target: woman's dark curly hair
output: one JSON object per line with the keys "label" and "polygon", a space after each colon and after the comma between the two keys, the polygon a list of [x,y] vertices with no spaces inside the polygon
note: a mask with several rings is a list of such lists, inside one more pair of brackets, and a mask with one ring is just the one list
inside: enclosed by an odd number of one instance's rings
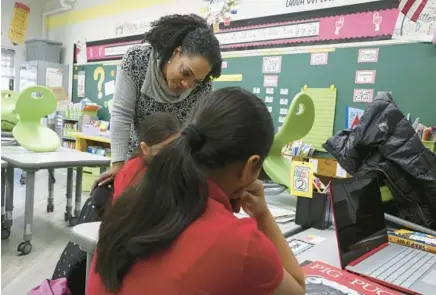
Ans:
{"label": "woman's dark curly hair", "polygon": [[165,16],[151,23],[151,29],[145,33],[143,41],[149,43],[159,54],[162,61],[162,65],[168,61],[177,47],[181,46],[183,53],[192,54],[197,54],[207,59],[212,69],[205,81],[209,81],[211,77],[216,78],[221,75],[221,65],[222,61],[219,43],[210,27],[204,19],[195,14],[183,15],[174,14]]}

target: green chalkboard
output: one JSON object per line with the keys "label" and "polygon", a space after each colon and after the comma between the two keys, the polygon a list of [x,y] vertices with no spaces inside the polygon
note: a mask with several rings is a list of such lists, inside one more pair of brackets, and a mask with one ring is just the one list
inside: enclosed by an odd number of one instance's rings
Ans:
{"label": "green chalkboard", "polygon": [[[112,64],[111,65],[99,64],[91,64],[87,65],[75,66],[73,70],[72,97],[72,102],[77,102],[85,98],[87,98],[101,106],[101,108],[98,113],[99,119],[109,121],[110,117],[108,103],[112,100],[117,66]],[[84,97],[79,97],[78,92],[79,80],[81,75],[85,75]],[[96,77],[93,75],[97,71]]]}
{"label": "green chalkboard", "polygon": [[[328,54],[327,64],[315,66],[310,64],[311,53],[288,54],[282,55],[281,71],[278,75],[278,85],[274,91],[274,95],[266,94],[266,87],[264,87],[264,75],[277,75],[275,74],[262,74],[263,56],[251,56],[226,58],[226,65],[223,69],[223,75],[242,74],[242,82],[214,82],[214,89],[230,86],[240,86],[250,91],[256,88],[260,88],[260,93],[256,94],[263,99],[267,96],[275,98],[273,103],[265,103],[272,107],[272,114],[277,128],[279,124],[280,110],[284,106],[280,104],[280,98],[287,98],[289,104],[294,95],[299,92],[304,85],[313,88],[327,88],[333,84],[337,89],[337,99],[334,122],[334,133],[345,128],[345,110],[347,106],[364,109],[367,104],[353,102],[354,89],[374,89],[374,95],[379,91],[391,91],[395,101],[404,114],[411,113],[413,118],[419,117],[421,122],[426,125],[436,125],[436,46],[429,44],[418,43],[412,44],[378,45],[367,48],[379,48],[378,61],[369,63],[358,63],[359,49],[366,47],[337,48]],[[355,84],[356,70],[376,70],[376,79],[374,84]],[[280,89],[288,89],[288,95],[280,94]]]}

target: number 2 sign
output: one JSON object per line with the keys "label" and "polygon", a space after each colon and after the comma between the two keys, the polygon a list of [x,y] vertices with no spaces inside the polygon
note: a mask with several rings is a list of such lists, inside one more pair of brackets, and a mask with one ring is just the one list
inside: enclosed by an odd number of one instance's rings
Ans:
{"label": "number 2 sign", "polygon": [[302,197],[312,198],[313,186],[313,164],[309,162],[305,162],[291,161],[291,170],[290,189],[291,195],[295,196]]}

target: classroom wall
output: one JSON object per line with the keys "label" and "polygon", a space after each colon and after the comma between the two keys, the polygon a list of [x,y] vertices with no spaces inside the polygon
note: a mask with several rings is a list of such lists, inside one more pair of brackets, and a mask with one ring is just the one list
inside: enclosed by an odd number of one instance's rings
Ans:
{"label": "classroom wall", "polygon": [[[113,2],[119,2],[119,0],[78,0],[73,11],[62,14],[62,17],[68,19],[67,23],[57,27],[48,28],[48,35],[50,39],[62,42],[65,48],[64,63],[70,64],[70,75],[72,78],[73,45],[79,40],[93,41],[112,38],[116,38],[115,31],[116,24],[128,21],[132,21],[146,19],[151,21],[155,20],[164,15],[179,13],[177,14],[199,13],[203,0],[160,0],[156,1],[152,0],[145,1],[131,0],[122,0],[124,4],[123,8],[117,9]],[[46,5],[52,8],[56,8],[55,0]],[[59,19],[54,19],[54,26],[60,25]],[[95,11],[96,17],[91,16]],[[71,95],[71,88],[68,93]]]}
{"label": "classroom wall", "polygon": [[[15,50],[15,64],[16,74],[15,85],[15,89],[17,89],[19,82],[19,70],[21,65],[26,59],[25,44],[14,46],[9,39],[8,34],[14,6],[15,1],[11,0],[1,0],[1,28],[2,32],[1,41],[1,46]],[[41,1],[33,0],[28,1],[19,1],[28,5],[30,9],[30,13],[28,23],[28,27],[26,33],[26,39],[36,38],[40,38],[42,35],[42,14],[45,8]]]}

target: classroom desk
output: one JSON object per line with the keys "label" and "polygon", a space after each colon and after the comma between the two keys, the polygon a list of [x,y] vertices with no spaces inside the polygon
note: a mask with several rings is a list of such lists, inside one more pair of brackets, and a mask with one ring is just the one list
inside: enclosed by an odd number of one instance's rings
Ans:
{"label": "classroom desk", "polygon": [[[84,251],[87,253],[87,276],[88,274],[89,267],[92,260],[94,251],[96,247],[98,240],[98,233],[101,222],[93,222],[91,223],[86,223],[80,224],[74,227],[72,233],[71,237],[71,241],[76,244]],[[270,199],[276,202],[274,205],[281,205],[285,208],[294,209],[296,208],[291,205],[293,201],[288,199],[293,197],[287,194],[283,194],[276,196],[268,196],[267,201]],[[284,224],[278,224],[284,236],[289,236],[299,232],[302,230],[302,226],[297,225],[293,222],[289,222]]]}
{"label": "classroom desk", "polygon": [[318,261],[326,263],[336,267],[341,268],[335,231],[333,227],[325,230],[320,230],[312,228],[303,231],[293,236],[287,238],[288,242],[294,240],[299,240],[314,245],[308,249],[303,251],[299,254],[297,253],[296,257],[299,263],[301,263],[307,260],[314,261]]}
{"label": "classroom desk", "polygon": [[[6,203],[7,207],[4,225],[10,228],[12,224],[13,192],[14,175],[13,170],[15,167],[21,169],[27,173],[25,210],[23,242],[19,244],[17,250],[23,254],[30,254],[32,247],[30,242],[32,239],[32,231],[34,202],[35,172],[42,169],[49,169],[49,174],[53,175],[54,169],[67,168],[67,189],[66,196],[67,200],[65,216],[65,220],[70,222],[70,225],[75,225],[81,210],[81,205],[82,169],[89,166],[100,167],[103,169],[110,165],[110,159],[105,157],[61,147],[56,151],[52,152],[38,153],[29,151],[19,146],[8,146],[2,148],[1,159],[6,161],[8,164],[6,176],[7,180],[6,195]],[[49,201],[51,200],[47,206],[48,212],[52,211],[53,191],[54,181],[53,177],[49,177]],[[76,168],[76,178],[75,201],[74,216],[72,212],[73,169]]]}
{"label": "classroom desk", "polygon": [[93,258],[94,252],[97,245],[98,239],[98,235],[101,222],[92,222],[88,223],[84,223],[74,226],[72,232],[71,237],[71,241],[79,246],[82,251],[86,252],[87,256],[86,271],[86,281],[87,281],[91,263]]}
{"label": "classroom desk", "polygon": [[[266,194],[265,197],[268,204],[280,207],[289,210],[296,212],[296,203],[297,199],[285,192],[276,195],[272,195]],[[296,234],[302,231],[304,229],[293,221],[286,223],[278,223],[281,230],[285,237],[291,236]]]}

